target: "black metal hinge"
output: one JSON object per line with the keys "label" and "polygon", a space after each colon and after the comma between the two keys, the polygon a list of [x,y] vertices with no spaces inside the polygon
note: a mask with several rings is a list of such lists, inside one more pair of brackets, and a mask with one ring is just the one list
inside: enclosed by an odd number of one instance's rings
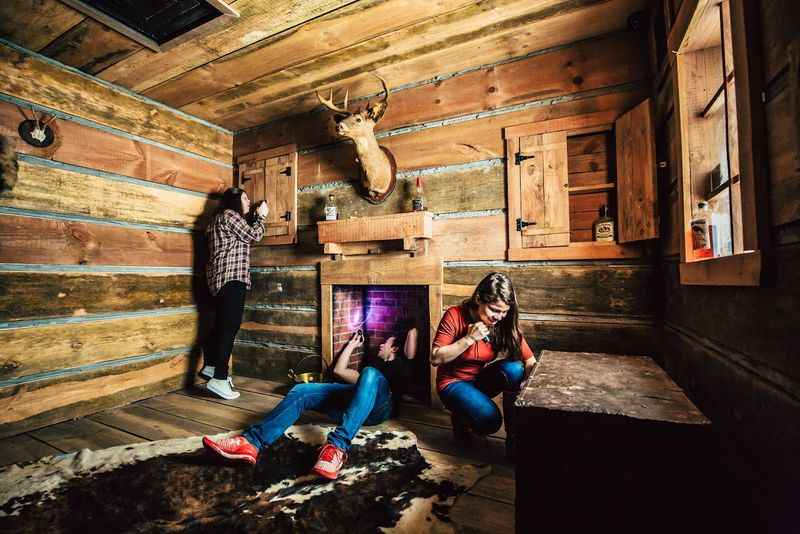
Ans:
{"label": "black metal hinge", "polygon": [[536,156],[534,155],[524,155],[520,152],[517,152],[515,156],[515,163],[516,165],[520,165],[522,161],[533,158]]}
{"label": "black metal hinge", "polygon": [[287,176],[291,176],[292,170],[290,166],[288,166],[282,171],[279,173]]}
{"label": "black metal hinge", "polygon": [[536,222],[530,221],[525,221],[520,218],[516,218],[516,228],[518,232],[521,232],[523,228],[529,226],[536,225]]}
{"label": "black metal hinge", "polygon": [[283,215],[278,218],[284,219],[288,222],[291,221],[292,217],[292,212],[290,211],[286,211],[284,215]]}

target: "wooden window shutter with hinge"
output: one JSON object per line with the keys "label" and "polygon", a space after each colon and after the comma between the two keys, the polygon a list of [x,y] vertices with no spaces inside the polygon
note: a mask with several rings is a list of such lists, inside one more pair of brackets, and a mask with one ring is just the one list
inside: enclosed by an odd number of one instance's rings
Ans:
{"label": "wooden window shutter with hinge", "polygon": [[570,241],[569,200],[567,158],[567,131],[552,132],[522,136],[508,140],[509,212],[509,226],[510,248],[531,248],[568,246]]}
{"label": "wooden window shutter with hinge", "polygon": [[657,178],[655,156],[655,137],[651,99],[647,99],[637,106],[623,115],[615,123],[616,141],[616,164],[617,174],[616,181],[618,212],[618,242],[623,243],[655,238],[659,238],[659,218],[657,200]]}
{"label": "wooden window shutter with hinge", "polygon": [[288,145],[237,157],[239,186],[246,191],[253,205],[262,200],[267,200],[269,212],[265,225],[264,237],[256,245],[270,245],[291,244],[297,242],[297,179],[298,159],[295,145]]}

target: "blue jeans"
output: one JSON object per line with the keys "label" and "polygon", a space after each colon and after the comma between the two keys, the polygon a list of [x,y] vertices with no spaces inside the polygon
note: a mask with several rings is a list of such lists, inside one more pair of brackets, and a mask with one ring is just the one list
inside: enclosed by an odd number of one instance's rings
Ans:
{"label": "blue jeans", "polygon": [[390,417],[392,409],[392,399],[388,381],[380,371],[371,367],[365,367],[361,372],[356,384],[330,383],[311,383],[295,385],[276,407],[258,424],[250,426],[242,435],[259,450],[274,443],[300,417],[304,410],[315,410],[325,413],[340,425],[327,436],[328,442],[345,451],[349,450],[351,441],[363,424],[370,425],[380,424]]}
{"label": "blue jeans", "polygon": [[510,435],[513,431],[513,401],[520,387],[524,372],[524,365],[522,361],[506,359],[494,362],[484,367],[478,374],[474,381],[459,381],[448,384],[438,395],[446,408],[463,421],[467,422],[474,432],[483,435],[493,434],[499,430],[503,421],[501,412],[491,399],[501,392],[512,393],[504,396],[504,411],[506,419],[506,432]]}

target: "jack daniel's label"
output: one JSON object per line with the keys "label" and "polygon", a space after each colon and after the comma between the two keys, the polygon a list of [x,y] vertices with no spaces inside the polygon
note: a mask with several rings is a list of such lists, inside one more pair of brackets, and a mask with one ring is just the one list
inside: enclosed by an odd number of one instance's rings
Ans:
{"label": "jack daniel's label", "polygon": [[595,234],[595,241],[614,241],[614,228],[613,221],[609,220],[607,221],[599,221],[596,223]]}
{"label": "jack daniel's label", "polygon": [[337,220],[337,208],[334,204],[334,206],[326,206],[325,209],[325,220],[328,221],[333,221]]}

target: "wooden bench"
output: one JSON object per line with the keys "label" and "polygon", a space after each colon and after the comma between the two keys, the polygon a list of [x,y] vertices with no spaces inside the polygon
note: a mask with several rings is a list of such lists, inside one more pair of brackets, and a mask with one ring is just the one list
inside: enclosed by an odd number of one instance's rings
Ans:
{"label": "wooden bench", "polygon": [[650,357],[543,351],[536,369],[523,386],[515,405],[515,415],[518,426],[516,532],[653,532],[686,531],[688,516],[701,511],[704,488],[716,477],[716,471],[709,468],[713,449],[710,422]]}

